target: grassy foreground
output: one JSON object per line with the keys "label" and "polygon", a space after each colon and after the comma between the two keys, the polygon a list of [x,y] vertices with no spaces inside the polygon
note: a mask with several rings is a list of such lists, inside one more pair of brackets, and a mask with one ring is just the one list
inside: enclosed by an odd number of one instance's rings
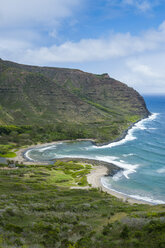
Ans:
{"label": "grassy foreground", "polygon": [[70,189],[69,186],[74,185],[87,185],[86,174],[91,170],[91,165],[85,164],[81,164],[75,161],[65,162],[58,161],[53,165],[36,166],[34,165],[29,166],[19,165],[13,169],[6,168],[3,164],[0,168],[0,247],[15,248],[15,247],[30,248],[40,248],[44,247],[53,248],[59,247],[66,248],[105,248],[110,247],[115,248],[126,247],[130,248],[139,247],[165,247],[165,206],[132,205],[125,203],[118,199],[96,189],[84,190],[86,189]]}

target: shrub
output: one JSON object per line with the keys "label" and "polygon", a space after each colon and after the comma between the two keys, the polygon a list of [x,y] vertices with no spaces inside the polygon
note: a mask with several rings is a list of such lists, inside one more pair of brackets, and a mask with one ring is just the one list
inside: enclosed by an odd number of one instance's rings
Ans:
{"label": "shrub", "polygon": [[129,234],[129,230],[127,225],[126,224],[123,228],[122,233],[121,231],[120,237],[124,239],[128,238]]}

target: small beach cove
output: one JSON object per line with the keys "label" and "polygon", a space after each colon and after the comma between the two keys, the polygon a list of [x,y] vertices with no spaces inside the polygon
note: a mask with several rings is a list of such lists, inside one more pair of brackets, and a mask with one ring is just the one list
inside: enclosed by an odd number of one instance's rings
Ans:
{"label": "small beach cove", "polygon": [[[87,176],[87,180],[89,184],[89,186],[82,187],[76,186],[71,187],[71,189],[81,189],[88,190],[92,188],[96,188],[100,190],[100,191],[107,192],[107,193],[120,199],[124,202],[127,202],[131,204],[146,204],[153,205],[145,201],[137,200],[120,193],[114,191],[103,186],[101,179],[108,176],[114,177],[113,176],[122,170],[121,168],[111,163],[109,163],[102,161],[90,159],[81,158],[77,158],[73,157],[74,158],[65,158],[57,159],[64,162],[73,161],[71,160],[82,163],[87,163],[92,165],[92,168],[90,172]],[[11,160],[15,162],[23,163],[25,165],[46,165],[50,164],[50,161],[44,162],[30,161],[26,156],[26,152],[32,149],[40,148],[43,149],[52,146],[57,145],[62,143],[62,141],[56,141],[58,142],[53,142],[44,144],[40,144],[26,148],[23,148],[16,152],[17,156]],[[70,143],[70,141],[66,141],[64,142]],[[52,164],[55,161],[51,161]]]}
{"label": "small beach cove", "polygon": [[[95,145],[93,141],[88,140],[68,141],[62,141],[32,146],[21,150],[17,152],[17,156],[14,160],[27,164],[32,164],[33,161],[36,164],[44,164],[53,163],[54,160],[66,158],[71,159],[87,159],[99,161],[99,163],[106,162],[115,166],[120,169],[118,172],[110,176],[100,176],[98,187],[101,185],[102,189],[107,190],[118,197],[123,197],[125,201],[128,198],[138,201],[153,204],[165,204],[164,180],[165,156],[164,151],[165,147],[164,138],[164,122],[165,122],[163,113],[165,112],[163,105],[164,98],[155,98],[151,97],[147,99],[150,110],[153,114],[147,118],[142,120],[135,124],[132,128],[128,130],[127,135],[122,139],[112,143],[106,144],[102,146]],[[99,173],[94,173],[95,177]],[[108,173],[103,173],[104,175]]]}

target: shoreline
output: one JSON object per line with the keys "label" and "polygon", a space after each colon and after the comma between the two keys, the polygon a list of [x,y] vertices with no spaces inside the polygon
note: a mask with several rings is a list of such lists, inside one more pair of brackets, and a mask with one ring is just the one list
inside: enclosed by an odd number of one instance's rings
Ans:
{"label": "shoreline", "polygon": [[105,166],[99,165],[101,166],[94,166],[90,173],[90,174],[87,175],[87,180],[90,185],[94,188],[98,188],[104,192],[106,192],[111,195],[116,197],[124,202],[127,202],[131,204],[138,204],[155,205],[151,203],[143,200],[138,200],[134,198],[123,194],[115,191],[111,189],[107,188],[102,184],[101,179],[103,177],[108,176],[108,168]]}
{"label": "shoreline", "polygon": [[[91,186],[83,187],[74,186],[76,187],[71,187],[71,189],[82,189],[87,190],[92,188],[96,188],[113,196],[124,202],[128,202],[130,204],[141,204],[154,205],[154,204],[142,200],[138,200],[134,198],[115,191],[104,186],[101,181],[102,178],[108,176],[113,176],[120,171],[124,170],[123,169],[117,166],[112,163],[110,163],[98,160],[84,158],[66,157],[64,158],[60,158],[56,159],[64,162],[67,162],[73,160],[84,163],[88,163],[92,165],[93,167],[87,177],[88,184]],[[23,162],[23,164],[28,165],[33,165],[31,164],[38,165],[47,165],[51,163],[49,162],[43,162],[27,161],[27,160],[24,162],[19,160],[19,162]],[[21,156],[21,153],[20,156],[24,161],[26,159],[25,158]],[[18,161],[18,157],[17,160],[15,161]],[[53,144],[55,144],[54,141]],[[27,150],[26,147],[25,150]]]}
{"label": "shoreline", "polygon": [[[66,157],[64,158],[60,158],[56,159],[64,162],[67,162],[73,160],[84,163],[88,163],[92,165],[93,167],[87,177],[88,184],[91,186],[83,187],[74,186],[76,187],[71,187],[71,189],[82,189],[87,190],[92,188],[96,188],[113,196],[124,202],[126,202],[130,204],[137,204],[156,205],[149,202],[142,200],[138,200],[134,198],[115,191],[111,189],[104,186],[101,181],[102,178],[108,176],[113,176],[120,171],[124,170],[123,169],[117,166],[112,163],[110,163],[98,160],[84,158]],[[22,162],[26,165],[33,165],[31,164],[40,165],[46,165],[50,164],[50,162],[46,162],[24,161],[26,162]],[[25,159],[24,157],[21,158]]]}
{"label": "shoreline", "polygon": [[[59,158],[58,160],[66,161],[68,160],[85,161],[92,164],[94,166],[91,171],[87,176],[87,180],[89,184],[90,184],[95,188],[99,188],[103,191],[116,197],[124,202],[127,202],[131,204],[141,204],[154,205],[153,203],[147,202],[143,200],[138,200],[134,198],[115,191],[108,188],[104,186],[101,182],[101,178],[105,176],[112,176],[116,174],[118,172],[123,169],[111,163],[109,163],[98,160],[80,158],[76,158],[72,157],[74,158]],[[129,130],[133,128],[137,123],[143,120],[149,118],[150,114],[149,112],[149,114],[136,122],[131,124],[122,134],[121,136],[114,140],[115,141],[100,144],[96,143],[94,139],[88,139],[66,140],[58,141],[47,143],[41,143],[36,145],[32,145],[21,149],[16,152],[16,157],[8,160],[11,160],[15,162],[17,161],[26,165],[32,165],[30,164],[41,165],[47,165],[54,161],[55,160],[49,161],[38,162],[33,160],[28,159],[26,155],[27,151],[28,151],[35,148],[43,148],[48,146],[52,146],[60,143],[67,142],[71,142],[90,141],[93,145],[98,146],[102,146],[116,142],[117,142],[123,139],[127,136]]]}
{"label": "shoreline", "polygon": [[109,144],[117,142],[123,140],[127,135],[129,131],[130,130],[138,123],[141,121],[142,121],[148,118],[153,114],[149,112],[148,115],[145,116],[137,121],[133,123],[125,130],[123,132],[121,135],[112,141],[110,142],[101,143],[97,143],[93,140],[91,140],[92,144],[96,146],[102,146],[109,145]]}
{"label": "shoreline", "polygon": [[[152,115],[149,111],[149,114],[137,121],[133,123],[125,130],[123,132],[119,137],[114,140],[110,142],[102,143],[97,143],[95,139],[85,139],[67,140],[62,140],[46,143],[40,143],[35,145],[31,145],[27,147],[19,149],[16,153],[17,156],[13,158],[7,158],[8,160],[19,161],[19,162],[29,164],[30,161],[30,163],[41,164],[46,164],[50,163],[50,161],[36,162],[38,161],[30,160],[26,155],[26,154],[28,151],[28,150],[36,148],[43,148],[47,146],[51,146],[55,145],[59,143],[69,142],[73,142],[90,141],[93,145],[98,146],[102,146],[107,145],[123,140],[127,135],[130,129],[131,129],[139,122],[145,119],[150,118],[148,117]],[[120,166],[119,168],[121,169]]]}
{"label": "shoreline", "polygon": [[63,140],[55,141],[47,143],[41,143],[34,145],[35,144],[25,147],[21,148],[17,151],[14,153],[16,153],[16,157],[10,158],[5,158],[8,160],[16,162],[17,160],[20,163],[24,163],[26,165],[30,164],[28,165],[34,164],[38,165],[42,164],[42,165],[46,164],[46,165],[51,163],[51,162],[55,160],[51,159],[53,160],[43,161],[39,162],[28,158],[26,155],[27,152],[32,149],[39,148],[44,148],[44,147],[56,145],[62,143],[69,143],[76,142],[87,141],[94,142],[94,139],[78,139],[76,140]]}

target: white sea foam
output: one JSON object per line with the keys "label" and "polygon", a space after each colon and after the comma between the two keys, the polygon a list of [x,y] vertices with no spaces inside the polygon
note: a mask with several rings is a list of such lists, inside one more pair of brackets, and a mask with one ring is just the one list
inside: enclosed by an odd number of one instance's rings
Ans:
{"label": "white sea foam", "polygon": [[136,130],[144,130],[148,128],[143,124],[145,124],[149,121],[152,121],[156,119],[159,114],[157,113],[153,113],[153,114],[149,116],[149,117],[142,120],[136,123],[132,128],[128,130],[127,135],[123,139],[116,142],[111,143],[103,146],[97,146],[97,148],[110,148],[124,144],[129,141],[131,141],[136,139],[138,138],[134,135],[133,135]]}
{"label": "white sea foam", "polygon": [[101,156],[95,156],[94,159],[107,162],[110,163],[115,163],[113,162],[119,158],[115,156],[103,156],[99,155]]}
{"label": "white sea foam", "polygon": [[156,200],[152,198],[146,196],[132,195],[127,195],[130,197],[135,199],[144,201],[154,204],[165,204],[165,201],[160,200]]}
{"label": "white sea foam", "polygon": [[88,150],[86,151],[91,150],[92,150],[96,148],[96,146],[92,145],[89,147],[83,147],[82,150]]}
{"label": "white sea foam", "polygon": [[33,161],[34,161],[29,155],[29,153],[32,152],[30,151],[34,149],[30,149],[27,151],[26,152],[24,155],[28,160]]}
{"label": "white sea foam", "polygon": [[92,156],[92,158],[88,156],[78,155],[69,155],[59,154],[54,158],[58,158],[56,159],[61,158],[83,158],[90,159],[94,159]]}
{"label": "white sea foam", "polygon": [[73,155],[75,154],[69,155],[59,154],[58,153],[57,158],[69,157],[74,158],[83,158],[97,160],[110,163],[114,163],[115,160],[119,158],[118,157],[112,156],[99,156],[95,155],[97,156],[91,155],[93,156],[85,155]]}
{"label": "white sea foam", "polygon": [[161,174],[165,173],[165,167],[158,169],[156,172],[160,174]]}
{"label": "white sea foam", "polygon": [[[111,184],[107,182],[107,177],[105,180],[104,176],[102,179],[101,177],[101,182],[104,187],[108,189],[110,189],[110,190],[125,196],[128,197],[130,197],[134,199],[143,201],[154,204],[165,204],[165,201],[159,200],[154,199],[148,196],[142,196],[138,195],[126,194],[122,192],[116,190],[112,188],[111,189]],[[116,176],[118,174],[117,172]],[[119,176],[120,178],[120,175]]]}
{"label": "white sea foam", "polygon": [[125,170],[122,172],[124,176],[128,179],[129,179],[129,174],[135,173],[137,168],[141,165],[137,164],[129,164],[122,160],[120,160],[118,161],[119,158],[112,156],[96,156],[94,159],[107,162],[110,163],[112,163],[117,166]]}
{"label": "white sea foam", "polygon": [[151,120],[155,120],[156,119],[158,115],[161,115],[158,113],[154,113],[147,118],[147,119],[153,121]]}
{"label": "white sea foam", "polygon": [[143,120],[134,125],[133,130],[135,129],[135,130],[139,129],[142,130],[146,130],[147,128],[143,125],[145,124],[145,120]]}
{"label": "white sea foam", "polygon": [[111,148],[117,146],[122,145],[129,141],[131,141],[137,139],[134,135],[133,137],[133,128],[129,130],[128,131],[127,135],[123,139],[116,142],[111,143],[107,145],[99,146],[97,146],[97,148],[101,148],[102,149],[107,148]]}
{"label": "white sea foam", "polygon": [[30,157],[29,153],[33,150],[34,152],[34,150],[40,153],[41,153],[52,148],[55,149],[57,146],[58,145],[64,143],[62,142],[58,142],[58,144],[56,145],[52,145],[46,146],[40,148],[38,147],[29,149],[29,151],[28,149],[24,155],[28,160],[35,161]]}
{"label": "white sea foam", "polygon": [[119,181],[123,176],[123,171],[120,171],[114,175],[113,178],[114,181]]}
{"label": "white sea foam", "polygon": [[50,149],[53,148],[53,149],[56,148],[56,145],[50,145],[52,146],[48,146],[38,149],[37,150],[37,151],[42,152]]}
{"label": "white sea foam", "polygon": [[123,154],[123,158],[124,157],[134,156],[136,154],[131,153],[129,154]]}

